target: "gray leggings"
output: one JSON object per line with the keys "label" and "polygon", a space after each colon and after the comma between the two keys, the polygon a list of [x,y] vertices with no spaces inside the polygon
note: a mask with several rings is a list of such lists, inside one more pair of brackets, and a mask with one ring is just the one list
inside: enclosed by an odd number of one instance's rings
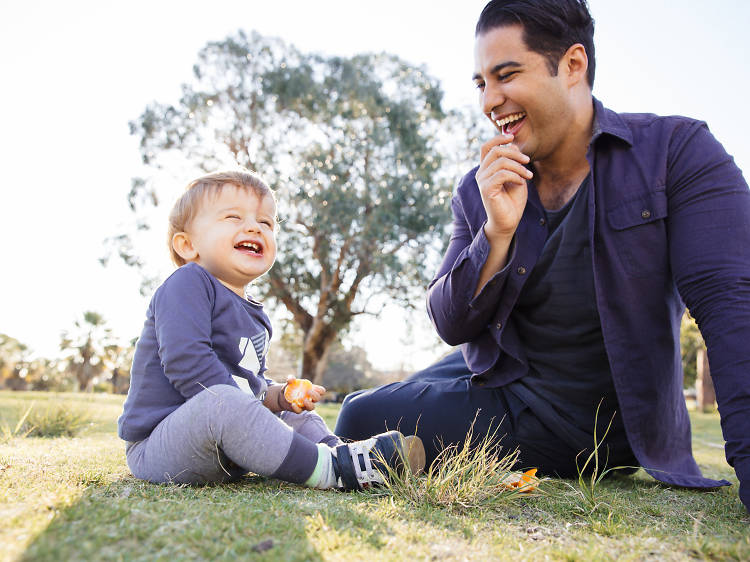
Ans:
{"label": "gray leggings", "polygon": [[136,478],[159,483],[178,483],[199,484],[234,480],[249,472],[302,483],[311,475],[317,461],[317,442],[335,446],[340,441],[330,431],[321,417],[313,412],[282,412],[280,416],[271,412],[254,396],[230,385],[217,385],[204,390],[187,401],[158,424],[146,439],[126,444],[126,455],[128,466]]}

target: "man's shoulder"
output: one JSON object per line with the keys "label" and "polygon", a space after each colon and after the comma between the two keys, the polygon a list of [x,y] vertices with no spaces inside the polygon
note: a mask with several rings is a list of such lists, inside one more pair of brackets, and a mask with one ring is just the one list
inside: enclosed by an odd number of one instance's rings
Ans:
{"label": "man's shoulder", "polygon": [[689,130],[706,126],[705,122],[691,117],[680,115],[664,115],[648,112],[618,112],[599,104],[597,119],[597,125],[603,132],[613,134],[631,142],[637,144],[645,139],[652,139],[655,135],[668,138],[679,131]]}
{"label": "man's shoulder", "polygon": [[703,125],[703,121],[683,115],[661,115],[653,113],[637,112],[625,112],[617,114],[628,124],[633,127],[656,127],[673,128],[682,126]]}

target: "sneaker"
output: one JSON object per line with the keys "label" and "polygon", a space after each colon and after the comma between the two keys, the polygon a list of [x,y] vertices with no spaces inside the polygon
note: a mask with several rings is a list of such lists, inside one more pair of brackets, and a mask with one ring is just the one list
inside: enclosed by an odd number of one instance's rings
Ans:
{"label": "sneaker", "polygon": [[408,469],[413,475],[421,472],[425,465],[425,452],[423,444],[420,438],[416,436],[405,437],[399,431],[389,431],[365,440],[339,445],[334,450],[334,468],[339,488],[345,490],[361,490],[374,485],[383,484],[388,473],[387,466],[399,470]]}

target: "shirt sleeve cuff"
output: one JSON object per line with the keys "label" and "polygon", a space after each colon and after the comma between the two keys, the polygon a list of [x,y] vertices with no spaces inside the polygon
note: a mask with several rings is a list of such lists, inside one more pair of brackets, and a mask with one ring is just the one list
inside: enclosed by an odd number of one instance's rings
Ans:
{"label": "shirt sleeve cuff", "polygon": [[[480,309],[497,303],[511,268],[511,264],[515,258],[517,243],[517,237],[514,235],[508,250],[508,257],[506,265],[489,279],[474,298],[469,303],[470,309]],[[470,245],[468,251],[467,256],[471,263],[475,265],[477,271],[481,271],[481,268],[486,261],[490,250],[490,244],[482,227]]]}

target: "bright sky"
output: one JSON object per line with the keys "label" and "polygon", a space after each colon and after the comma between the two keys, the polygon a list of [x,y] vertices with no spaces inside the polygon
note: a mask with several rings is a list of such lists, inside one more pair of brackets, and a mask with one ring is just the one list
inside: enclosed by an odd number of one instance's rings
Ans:
{"label": "bright sky", "polygon": [[[27,0],[0,5],[0,160],[3,170],[3,203],[0,207],[0,247],[4,261],[0,290],[0,331],[28,344],[39,356],[55,357],[61,334],[86,310],[100,311],[124,341],[139,334],[148,300],[139,296],[137,275],[123,266],[101,267],[97,261],[104,253],[102,241],[130,219],[126,199],[131,177],[141,173],[136,140],[129,136],[128,121],[137,117],[150,101],[177,101],[181,82],[188,80],[197,51],[209,41],[220,40],[240,28],[279,37],[305,51],[339,54],[385,50],[426,68],[443,83],[447,106],[473,103],[473,27],[485,0],[382,0],[378,2],[350,0],[215,1],[135,1],[127,2]],[[743,0],[630,0],[589,0],[596,22],[597,74],[594,94],[615,110],[687,115],[703,119],[748,175],[750,168],[750,145],[746,139],[750,119],[747,112],[750,3]],[[437,349],[421,302],[407,317],[392,308],[378,321],[367,321],[351,340],[366,346],[375,367],[423,367],[445,348]]]}

